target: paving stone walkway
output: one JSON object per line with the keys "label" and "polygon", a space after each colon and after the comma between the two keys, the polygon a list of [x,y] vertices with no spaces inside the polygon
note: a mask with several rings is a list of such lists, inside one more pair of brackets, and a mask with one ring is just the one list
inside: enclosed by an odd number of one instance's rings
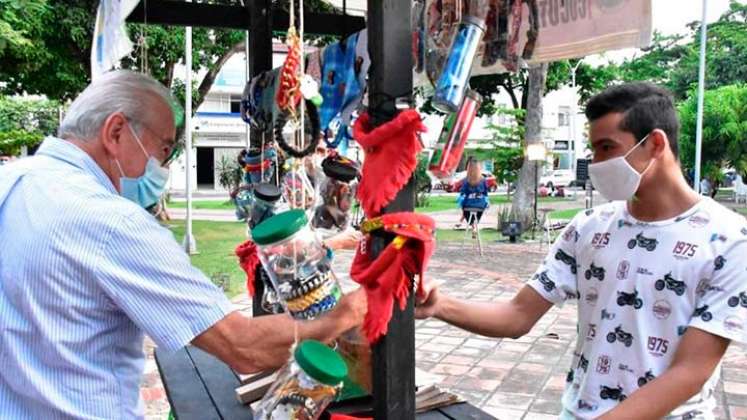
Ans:
{"label": "paving stone walkway", "polygon": [[[440,386],[460,395],[500,419],[544,420],[557,418],[567,370],[570,365],[576,334],[576,305],[570,303],[561,308],[554,308],[542,318],[530,333],[519,339],[490,339],[467,333],[437,320],[418,321],[416,325],[416,362],[418,367],[432,374]],[[535,244],[487,244],[483,257],[463,250],[458,244],[440,244],[432,261],[428,275],[442,284],[442,290],[450,295],[476,301],[492,302],[509,300],[533,272],[545,255],[546,249],[541,249]],[[722,379],[717,388],[718,419],[747,419],[747,346],[732,344],[724,360]],[[148,419],[164,419],[168,413],[168,405],[151,354],[152,344],[146,344],[149,356],[141,392],[146,403]],[[335,260],[335,269],[347,289],[352,284],[346,274],[352,257],[351,252],[339,252]],[[239,308],[247,310],[249,306],[248,298],[238,297],[235,301]]]}

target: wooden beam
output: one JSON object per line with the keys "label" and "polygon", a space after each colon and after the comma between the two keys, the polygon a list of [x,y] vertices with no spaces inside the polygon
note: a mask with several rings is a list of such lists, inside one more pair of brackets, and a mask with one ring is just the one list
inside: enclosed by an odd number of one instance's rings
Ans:
{"label": "wooden beam", "polygon": [[[368,47],[372,64],[369,74],[369,104],[373,125],[379,125],[393,118],[398,113],[394,96],[405,95],[410,97],[413,87],[410,19],[412,0],[368,0]],[[373,375],[374,418],[378,420],[413,419],[416,411],[415,388],[414,293],[411,293],[405,310],[401,311],[396,301],[387,334],[374,346],[372,355]],[[412,178],[383,212],[388,213],[399,211],[414,211],[415,182]],[[391,236],[379,237],[373,244],[373,252],[378,253],[392,240]]]}
{"label": "wooden beam", "polygon": [[[248,3],[247,7],[196,3],[172,0],[149,0],[145,2],[140,2],[127,19],[131,23],[143,23],[165,25],[236,29],[255,31],[250,22],[250,17],[248,9],[253,1]],[[336,14],[314,13],[305,13],[305,32],[309,34],[345,36],[365,28],[365,19],[361,17]],[[289,16],[287,12],[280,10],[273,10],[273,31],[285,32],[289,25]],[[145,7],[147,2],[147,14]]]}

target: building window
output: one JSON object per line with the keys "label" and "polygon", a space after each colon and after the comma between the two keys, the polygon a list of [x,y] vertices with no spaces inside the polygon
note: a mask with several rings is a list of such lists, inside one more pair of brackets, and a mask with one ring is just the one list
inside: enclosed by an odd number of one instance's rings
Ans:
{"label": "building window", "polygon": [[230,112],[233,113],[240,113],[240,108],[241,96],[239,95],[231,95],[230,100]]}
{"label": "building window", "polygon": [[558,115],[558,125],[562,127],[565,126],[569,126],[570,124],[570,108],[568,107],[560,107]]}

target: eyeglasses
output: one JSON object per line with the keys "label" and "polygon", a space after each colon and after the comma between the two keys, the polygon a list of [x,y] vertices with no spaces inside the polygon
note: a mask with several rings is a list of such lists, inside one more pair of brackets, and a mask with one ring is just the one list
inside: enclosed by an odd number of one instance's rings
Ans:
{"label": "eyeglasses", "polygon": [[181,155],[184,147],[183,143],[177,140],[172,141],[170,140],[165,140],[159,137],[155,131],[146,124],[141,122],[134,122],[130,117],[125,117],[130,123],[134,123],[147,129],[157,139],[160,144],[160,150],[164,151],[163,155],[167,157],[160,163],[164,167],[168,166]]}

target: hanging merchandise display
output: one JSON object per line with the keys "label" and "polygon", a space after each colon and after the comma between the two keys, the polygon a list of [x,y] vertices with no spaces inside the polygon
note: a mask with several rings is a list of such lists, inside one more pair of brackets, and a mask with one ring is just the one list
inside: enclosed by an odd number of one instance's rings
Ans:
{"label": "hanging merchandise display", "polygon": [[314,152],[321,138],[319,119],[316,106],[309,100],[305,100],[305,111],[304,132],[303,141],[300,141],[300,126],[298,118],[289,113],[284,111],[279,113],[275,121],[274,138],[276,142],[284,152],[293,157],[300,158],[310,155]]}
{"label": "hanging merchandise display", "polygon": [[244,184],[237,189],[231,192],[230,197],[236,209],[235,213],[238,220],[242,221],[247,219],[251,213],[254,201],[254,197],[251,185]]}
{"label": "hanging merchandise display", "polygon": [[265,220],[276,214],[278,202],[281,197],[281,192],[278,187],[271,183],[260,183],[254,188],[253,193],[254,200],[251,209],[251,216],[248,221],[249,227],[253,228]]}
{"label": "hanging merchandise display", "polygon": [[252,229],[252,238],[259,247],[261,260],[280,298],[284,301],[289,312],[295,319],[312,319],[334,307],[341,296],[341,288],[331,268],[331,251],[325,248],[311,228],[304,210],[290,210],[271,217]]}
{"label": "hanging merchandise display", "polygon": [[[359,105],[363,95],[363,87],[360,83],[359,74],[363,72],[356,73],[356,62],[360,61],[359,69],[363,69],[366,59],[359,60],[356,52],[360,33],[354,33],[344,40],[327,46],[324,50],[322,68],[322,82],[320,90],[323,100],[319,113],[321,131],[326,132],[334,118],[340,116],[342,125],[348,125],[353,112]],[[328,146],[334,148],[339,144],[334,141],[328,141]]]}
{"label": "hanging merchandise display", "polygon": [[[422,297],[424,288],[424,275],[429,260],[435,248],[435,223],[433,219],[423,214],[409,213],[392,213],[369,219],[360,226],[366,237],[359,245],[350,270],[350,277],[365,288],[367,294],[368,310],[364,320],[363,330],[370,343],[376,342],[381,336],[386,334],[395,299],[399,303],[400,309],[404,310],[412,286],[411,279],[417,275],[419,279],[417,283],[417,294]],[[395,235],[395,239],[377,256],[372,255],[373,237],[370,233],[379,229]]]}
{"label": "hanging merchandise display", "polygon": [[316,420],[321,416],[325,409],[336,397],[339,392],[348,373],[348,369],[342,358],[334,351],[322,343],[312,340],[302,341],[295,349],[292,358],[288,363],[278,374],[277,378],[259,404],[255,412],[255,418],[262,420]]}
{"label": "hanging merchandise display", "polygon": [[244,181],[246,184],[253,185],[264,182],[271,182],[276,171],[275,164],[277,156],[274,147],[266,145],[264,151],[258,148],[253,148],[247,151],[243,158],[245,174]]}
{"label": "hanging merchandise display", "polygon": [[366,155],[361,172],[362,176],[356,194],[366,216],[371,217],[379,215],[383,207],[390,202],[409,180],[417,165],[417,154],[424,148],[419,135],[427,130],[418,112],[412,108],[399,113],[395,118],[375,128],[371,126],[369,113],[365,112],[356,120],[353,131],[355,139],[364,150]]}
{"label": "hanging merchandise display", "polygon": [[256,76],[249,80],[245,86],[240,104],[240,113],[242,120],[249,124],[254,128],[260,131],[268,131],[273,127],[275,86],[276,84],[276,72],[270,71]]}
{"label": "hanging merchandise display", "polygon": [[[463,16],[452,43],[448,58],[442,70],[436,85],[436,91],[432,101],[435,108],[446,113],[455,112],[461,103],[467,88],[477,50],[485,30],[485,20],[478,15],[468,14]],[[481,10],[477,6],[473,10]]]}
{"label": "hanging merchandise display", "polygon": [[472,125],[482,102],[482,98],[476,91],[468,90],[457,113],[452,114],[447,118],[431,159],[428,170],[436,177],[443,180],[450,178],[458,166],[461,160],[465,146],[467,142]]}
{"label": "hanging merchandise display", "polygon": [[316,229],[330,230],[336,233],[347,229],[350,224],[350,212],[353,200],[353,187],[350,183],[359,177],[359,168],[357,163],[336,153],[333,153],[322,161],[322,168],[326,178],[322,183],[319,189],[321,203],[316,207],[312,221],[312,226]]}
{"label": "hanging merchandise display", "polygon": [[484,0],[484,6],[469,0],[425,0],[425,15],[423,21],[413,21],[413,33],[423,32],[425,36],[425,72],[428,78],[420,76],[415,59],[416,86],[435,85],[450,52],[448,47],[456,37],[456,25],[466,15],[478,15],[485,18],[486,33],[476,52],[476,60],[470,63],[472,76],[511,72],[532,64],[582,57],[620,48],[643,48],[650,44],[652,35],[651,0],[600,1]]}
{"label": "hanging merchandise display", "polygon": [[[284,175],[282,182],[282,193],[285,200],[291,209],[301,209],[305,211],[312,209],[316,199],[316,193],[313,186],[310,181],[303,168],[299,166],[289,171]],[[297,166],[297,162],[293,162],[291,166]]]}
{"label": "hanging merchandise display", "polygon": [[296,110],[301,98],[301,79],[299,75],[299,69],[301,65],[301,42],[295,27],[294,18],[294,13],[291,12],[290,26],[288,30],[286,43],[288,47],[287,54],[279,75],[279,88],[276,94],[276,102],[280,111],[288,115],[292,116],[296,115]]}

